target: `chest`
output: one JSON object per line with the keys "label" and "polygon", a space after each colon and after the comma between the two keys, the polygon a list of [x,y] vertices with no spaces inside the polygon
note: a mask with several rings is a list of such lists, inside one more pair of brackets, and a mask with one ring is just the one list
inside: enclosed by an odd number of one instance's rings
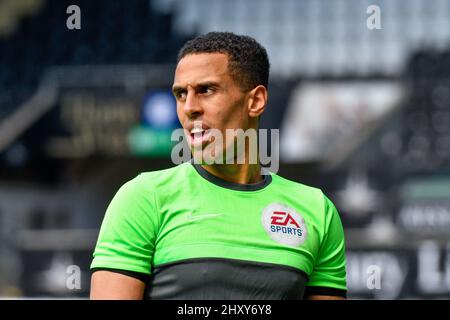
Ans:
{"label": "chest", "polygon": [[160,208],[161,219],[160,228],[156,239],[153,265],[156,266],[170,262],[196,258],[202,258],[209,257],[273,263],[294,267],[298,267],[307,272],[311,270],[320,245],[320,233],[316,222],[311,217],[314,212],[289,198],[278,195],[273,195],[230,193],[221,194],[198,194],[188,199],[161,203]]}

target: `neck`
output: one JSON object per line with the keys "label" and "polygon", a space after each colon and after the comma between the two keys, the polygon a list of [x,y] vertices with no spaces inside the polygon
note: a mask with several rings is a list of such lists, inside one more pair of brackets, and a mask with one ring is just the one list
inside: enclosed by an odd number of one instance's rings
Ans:
{"label": "neck", "polygon": [[[222,179],[233,183],[244,184],[250,184],[257,183],[265,179],[261,174],[261,167],[259,163],[259,150],[256,146],[256,150],[252,149],[253,145],[251,146],[249,141],[245,139],[245,144],[244,163],[242,164],[237,163],[237,157],[236,155],[233,164],[226,164],[226,161],[222,164],[202,165],[203,169],[207,171],[211,174],[217,177]],[[251,163],[251,158],[249,153],[256,152],[256,163]],[[256,131],[258,127],[257,124],[253,124],[252,128]],[[235,150],[234,155],[238,153],[235,144],[234,146]]]}
{"label": "neck", "polygon": [[241,184],[250,184],[257,183],[263,180],[263,178],[261,175],[261,168],[259,164],[251,164],[246,163],[242,164],[224,164],[202,165],[203,168],[211,174],[217,177],[230,182]]}

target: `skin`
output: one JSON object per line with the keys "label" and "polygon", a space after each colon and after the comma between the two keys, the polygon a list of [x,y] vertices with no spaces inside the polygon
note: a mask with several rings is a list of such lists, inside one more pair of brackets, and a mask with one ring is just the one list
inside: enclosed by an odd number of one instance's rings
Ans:
{"label": "skin", "polygon": [[143,281],[128,276],[113,272],[100,270],[93,273],[91,280],[90,300],[142,300],[144,295],[145,285]]}
{"label": "skin", "polygon": [[[202,53],[188,55],[181,59],[176,69],[173,87],[173,92],[177,102],[177,112],[181,125],[188,130],[193,126],[194,121],[201,121],[210,128],[220,130],[222,136],[226,138],[226,129],[241,129],[246,130],[250,128],[258,129],[258,118],[264,111],[268,96],[266,87],[260,85],[250,90],[244,90],[230,73],[228,69],[228,55],[221,53]],[[223,164],[203,165],[204,169],[214,175],[227,181],[244,184],[255,183],[262,180],[259,164],[248,164],[247,160],[245,164]],[[233,146],[233,141],[225,141],[224,146],[226,150]],[[248,147],[246,149],[246,159],[248,159]]]}
{"label": "skin", "polygon": [[[209,127],[220,130],[225,138],[225,129],[258,129],[258,118],[264,111],[268,96],[267,89],[261,85],[249,90],[244,90],[228,70],[228,55],[221,53],[201,53],[199,54],[189,54],[179,61],[176,69],[172,91],[177,101],[177,114],[184,129],[189,130],[193,127],[194,121],[201,121]],[[91,281],[91,299],[134,299],[138,300],[143,298],[146,283],[128,276],[108,271],[98,271],[93,274]],[[260,164],[223,164],[201,165],[210,173],[220,178],[231,182],[243,184],[255,183],[260,181],[264,178],[260,175]],[[344,299],[340,297],[315,295],[307,298],[314,300],[325,300]],[[224,150],[233,147],[233,141],[225,141]]]}

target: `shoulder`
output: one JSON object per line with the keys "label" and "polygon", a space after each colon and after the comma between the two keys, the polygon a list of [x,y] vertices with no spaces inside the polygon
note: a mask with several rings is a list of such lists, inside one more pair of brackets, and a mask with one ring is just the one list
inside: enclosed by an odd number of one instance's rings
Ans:
{"label": "shoulder", "polygon": [[170,189],[177,185],[180,185],[181,181],[186,179],[184,172],[190,168],[186,164],[182,164],[171,168],[153,171],[144,172],[140,173],[132,179],[124,183],[118,190],[114,196],[108,207],[108,211],[110,215],[119,216],[125,214],[129,217],[136,216],[157,210],[158,206],[158,198]]}
{"label": "shoulder", "polygon": [[272,179],[277,193],[281,193],[294,200],[302,211],[311,213],[310,216],[319,224],[324,226],[330,224],[334,216],[338,215],[336,208],[331,200],[330,200],[322,189],[284,178],[278,175],[272,174]]}
{"label": "shoulder", "polygon": [[126,185],[131,184],[136,188],[145,189],[152,188],[152,189],[169,185],[174,185],[178,184],[185,179],[190,172],[190,167],[189,163],[183,163],[176,166],[170,168],[152,171],[142,172],[138,174],[135,178],[124,184]]}
{"label": "shoulder", "polygon": [[129,203],[134,201],[138,202],[143,201],[147,202],[155,199],[154,197],[158,194],[164,193],[164,192],[181,184],[183,180],[186,180],[186,176],[189,172],[189,167],[184,163],[171,168],[153,171],[142,172],[130,180],[121,185],[114,198],[115,202],[122,200]]}
{"label": "shoulder", "polygon": [[284,192],[293,194],[297,195],[303,199],[303,201],[310,201],[321,205],[325,205],[326,197],[324,193],[320,188],[304,184],[303,183],[291,180],[272,173],[271,175],[275,187],[282,190]]}

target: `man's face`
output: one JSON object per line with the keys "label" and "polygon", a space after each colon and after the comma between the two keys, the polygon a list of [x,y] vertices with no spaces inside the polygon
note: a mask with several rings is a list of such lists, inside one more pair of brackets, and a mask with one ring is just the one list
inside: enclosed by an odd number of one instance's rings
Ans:
{"label": "man's face", "polygon": [[[177,66],[172,90],[177,101],[177,114],[183,127],[190,146],[204,149],[211,141],[211,137],[206,130],[211,129],[216,129],[220,131],[224,140],[224,149],[228,149],[233,142],[225,141],[226,129],[240,129],[247,130],[250,126],[246,94],[230,74],[228,68],[228,55],[221,53],[202,53],[198,54],[190,54],[181,59]],[[192,129],[194,129],[194,121],[197,125],[200,121],[205,132],[201,135],[198,133],[194,136]]]}

